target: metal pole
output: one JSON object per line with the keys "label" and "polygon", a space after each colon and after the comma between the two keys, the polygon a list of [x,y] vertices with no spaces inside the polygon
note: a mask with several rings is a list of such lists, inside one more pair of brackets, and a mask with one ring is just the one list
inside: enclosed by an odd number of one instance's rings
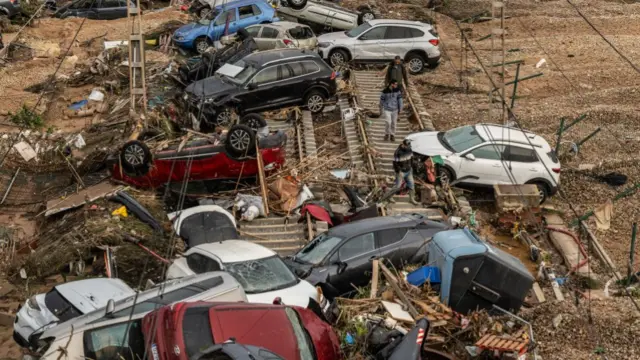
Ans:
{"label": "metal pole", "polygon": [[627,278],[630,282],[631,278],[631,277],[635,270],[634,267],[635,247],[637,231],[637,224],[635,221],[632,226],[632,233],[630,250],[629,259],[628,274]]}
{"label": "metal pole", "polygon": [[519,74],[521,63],[519,62],[518,61],[517,66],[516,73],[514,82],[514,86],[511,99],[511,103],[510,108],[513,109],[515,105],[515,101],[516,97]]}
{"label": "metal pole", "polygon": [[505,20],[505,10],[506,2],[502,2],[501,11],[501,20],[500,18],[501,34],[502,62],[501,71],[501,94],[502,112],[501,116],[503,124],[507,125],[507,118],[505,90],[505,70],[506,72],[505,63],[506,58],[505,39],[505,28],[504,24]]}
{"label": "metal pole", "polygon": [[17,178],[19,171],[20,173],[21,168],[18,168],[13,177],[5,192],[5,193],[1,201],[0,200],[0,205],[3,204],[11,190],[15,180]]}
{"label": "metal pole", "polygon": [[559,153],[560,146],[563,130],[564,124],[565,122],[565,117],[561,118],[560,126],[558,131],[556,144],[555,151],[555,152],[558,157]]}
{"label": "metal pole", "polygon": [[578,142],[577,145],[579,147],[584,143],[590,139],[602,130],[601,129],[599,126],[596,130],[583,139]]}

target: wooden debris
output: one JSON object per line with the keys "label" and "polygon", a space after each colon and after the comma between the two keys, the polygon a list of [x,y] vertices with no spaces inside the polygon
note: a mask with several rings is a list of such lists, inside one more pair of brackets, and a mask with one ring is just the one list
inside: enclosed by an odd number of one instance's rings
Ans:
{"label": "wooden debris", "polygon": [[372,299],[377,297],[378,284],[379,280],[379,260],[375,259],[372,262],[372,279],[370,297]]}
{"label": "wooden debris", "polygon": [[408,309],[409,312],[415,319],[419,314],[408,298],[400,288],[394,277],[391,273],[389,269],[380,261],[379,266],[387,280],[390,284],[396,294]]}
{"label": "wooden debris", "polygon": [[415,322],[414,318],[406,311],[402,307],[402,305],[386,301],[382,301],[382,304],[387,312],[388,312],[393,319],[400,321],[411,323]]}

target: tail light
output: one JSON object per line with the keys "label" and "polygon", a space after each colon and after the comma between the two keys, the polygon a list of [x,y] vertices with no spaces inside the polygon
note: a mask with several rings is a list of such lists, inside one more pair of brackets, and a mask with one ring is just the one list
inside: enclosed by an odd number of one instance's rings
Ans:
{"label": "tail light", "polygon": [[552,171],[555,173],[559,174],[561,172],[561,168],[552,168]]}
{"label": "tail light", "polygon": [[284,43],[286,47],[293,48],[295,48],[295,45],[293,41],[288,39],[283,39],[283,43]]}
{"label": "tail light", "polygon": [[437,39],[431,39],[430,38],[429,43],[435,46],[438,46],[439,44],[439,40]]}
{"label": "tail light", "polygon": [[334,71],[333,71],[330,78],[332,80],[336,79],[337,75],[338,74]]}

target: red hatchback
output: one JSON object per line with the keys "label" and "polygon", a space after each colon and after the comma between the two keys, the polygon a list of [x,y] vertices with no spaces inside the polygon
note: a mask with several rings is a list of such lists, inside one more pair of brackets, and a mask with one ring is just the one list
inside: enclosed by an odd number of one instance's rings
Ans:
{"label": "red hatchback", "polygon": [[235,303],[183,302],[161,308],[145,316],[143,320],[143,331],[146,339],[152,339],[149,360],[187,360],[201,351],[215,344],[220,344],[233,339],[235,342],[264,348],[287,360],[336,360],[341,358],[339,339],[329,324],[323,321],[310,310],[294,306]]}
{"label": "red hatchback", "polygon": [[[235,125],[230,129],[225,138],[218,144],[209,139],[196,140],[183,144],[175,144],[165,149],[152,153],[143,142],[136,140],[129,141],[123,146],[118,159],[111,170],[113,178],[141,188],[155,188],[165,185],[168,181],[179,183],[183,182],[227,179],[250,178],[258,175],[258,166],[256,158],[256,132],[246,125]],[[259,147],[265,169],[268,172],[281,167],[285,161],[286,134],[279,132],[259,139]]]}

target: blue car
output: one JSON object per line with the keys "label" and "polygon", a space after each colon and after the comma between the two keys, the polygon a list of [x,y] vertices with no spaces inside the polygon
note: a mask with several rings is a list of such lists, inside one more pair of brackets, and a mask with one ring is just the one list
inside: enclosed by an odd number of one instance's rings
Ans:
{"label": "blue car", "polygon": [[178,46],[185,49],[195,50],[200,54],[204,52],[224,35],[228,22],[227,34],[231,34],[242,28],[252,25],[280,21],[276,16],[276,10],[264,0],[239,0],[237,1],[228,2],[223,5],[217,6],[213,12],[197,22],[188,24],[179,28],[174,34],[173,39],[174,43]]}

